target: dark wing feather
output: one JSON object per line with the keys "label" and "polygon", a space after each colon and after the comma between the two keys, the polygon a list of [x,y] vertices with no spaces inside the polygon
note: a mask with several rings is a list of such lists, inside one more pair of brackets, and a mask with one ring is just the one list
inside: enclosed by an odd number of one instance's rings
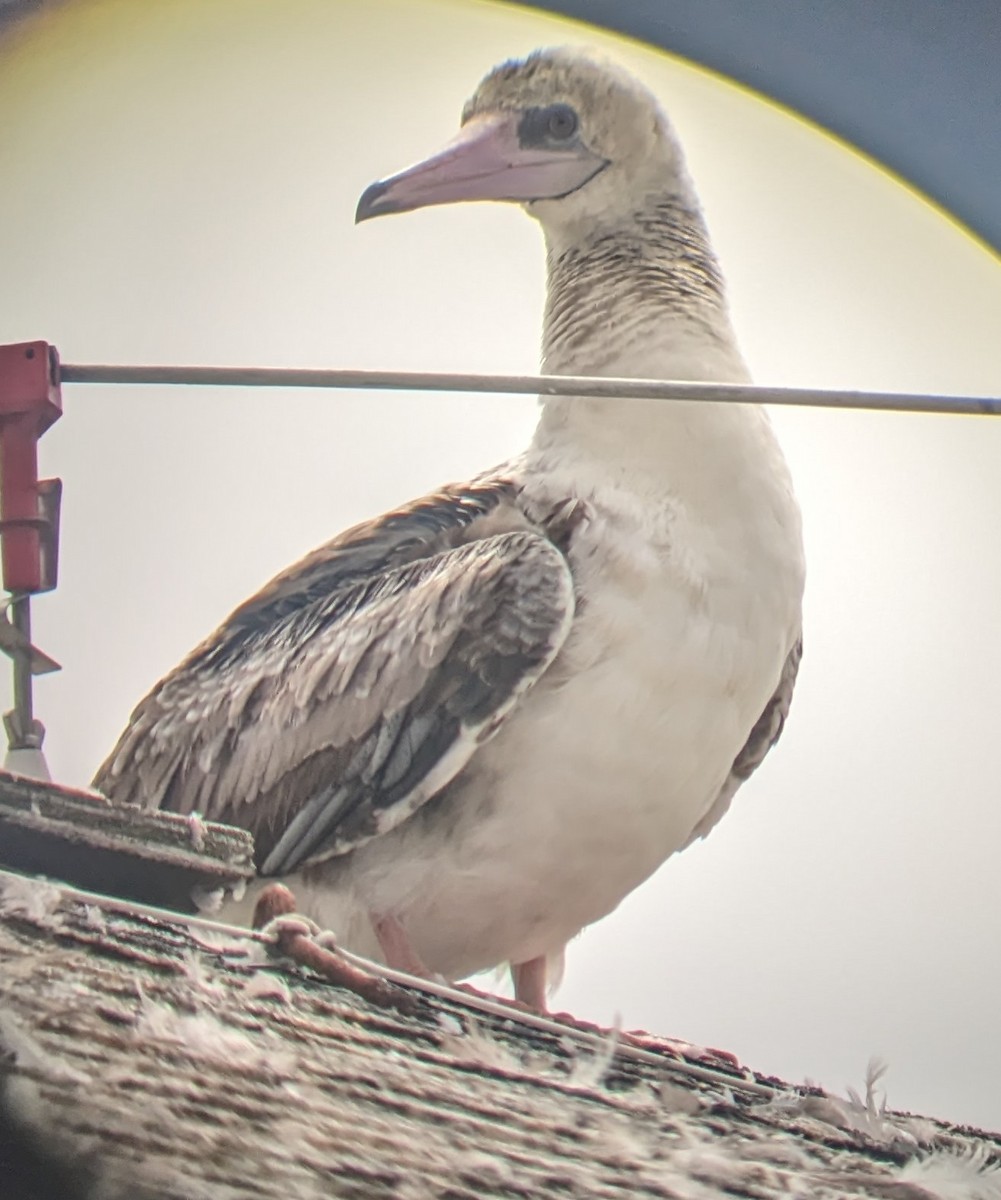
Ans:
{"label": "dark wing feather", "polygon": [[771,748],[781,736],[791,705],[792,697],[802,656],[802,638],[800,638],[788,655],[776,690],[752,729],[744,746],[733,764],[732,773],[743,783],[758,768]]}
{"label": "dark wing feather", "polygon": [[753,727],[744,745],[734,762],[727,780],[713,804],[696,826],[685,845],[706,836],[728,810],[735,794],[743,782],[753,774],[781,735],[791,704],[792,697],[802,655],[802,638],[800,637],[787,656],[777,688]]}
{"label": "dark wing feather", "polygon": [[343,853],[399,823],[452,779],[555,657],[574,611],[570,572],[560,551],[511,504],[508,489],[495,494],[444,494],[345,535],[281,576],[240,609],[146,698],[95,779],[95,786],[116,800],[189,812],[247,827],[255,836],[259,863],[267,874],[286,873],[309,859]]}

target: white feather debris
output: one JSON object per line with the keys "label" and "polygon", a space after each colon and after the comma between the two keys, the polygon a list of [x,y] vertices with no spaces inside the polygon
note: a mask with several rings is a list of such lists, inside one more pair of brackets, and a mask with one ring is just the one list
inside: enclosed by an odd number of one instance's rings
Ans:
{"label": "white feather debris", "polygon": [[523,1061],[502,1043],[483,1031],[474,1018],[469,1017],[466,1030],[456,1035],[449,1033],[443,1034],[440,1044],[455,1060],[488,1069],[524,1073],[525,1069]]}
{"label": "white feather debris", "polygon": [[213,973],[207,962],[195,952],[188,950],[182,957],[180,966],[181,972],[194,988],[205,996],[217,998],[223,995],[225,990],[219,982],[213,978]]}
{"label": "white feather debris", "polygon": [[572,1067],[568,1083],[573,1087],[585,1089],[600,1088],[610,1069],[619,1045],[621,1033],[621,1016],[616,1014],[606,1037],[593,1055],[578,1051]]}
{"label": "white feather debris", "polygon": [[204,915],[213,915],[220,912],[226,897],[226,889],[222,887],[209,889],[199,885],[191,888],[191,898],[199,912]]}
{"label": "white feather debris", "polygon": [[291,1003],[291,995],[287,985],[281,977],[270,972],[254,972],[244,985],[242,991],[247,998],[258,999],[277,999],[286,1004]]}
{"label": "white feather debris", "polygon": [[45,879],[16,876],[10,876],[3,880],[0,896],[0,913],[5,915],[20,916],[39,925],[49,925],[63,901],[63,893],[59,888]]}
{"label": "white feather debris", "polygon": [[170,1005],[152,999],[139,988],[139,1007],[134,1028],[137,1037],[152,1042],[169,1042],[178,1045],[194,1058],[209,1058],[243,1067],[268,1066],[279,1070],[294,1062],[294,1056],[283,1050],[274,1055],[267,1054],[259,1044],[243,1033],[227,1025],[210,1013],[180,1013]]}
{"label": "white feather debris", "polygon": [[107,928],[107,921],[104,913],[100,906],[93,904],[84,904],[84,922],[90,928],[103,933]]}
{"label": "white feather debris", "polygon": [[877,1057],[872,1057],[867,1064],[864,1080],[865,1095],[864,1100],[854,1088],[847,1088],[848,1098],[847,1104],[834,1097],[828,1097],[834,1105],[841,1108],[847,1127],[864,1133],[875,1140],[888,1144],[903,1142],[913,1147],[918,1146],[917,1138],[898,1121],[890,1119],[887,1109],[887,1096],[885,1090],[880,1094],[877,1090],[877,1085],[888,1072],[888,1064]]}
{"label": "white feather debris", "polygon": [[464,1032],[462,1023],[454,1014],[442,1012],[438,1014],[437,1018],[439,1026],[447,1033],[453,1036],[461,1036]]}
{"label": "white feather debris", "polygon": [[886,1074],[889,1068],[885,1061],[873,1056],[868,1062],[864,1078],[865,1094],[864,1101],[856,1090],[849,1086],[847,1090],[849,1101],[855,1111],[865,1118],[868,1123],[876,1128],[885,1118],[887,1097],[884,1089],[881,1102],[877,1104],[877,1094],[876,1086]]}
{"label": "white feather debris", "polygon": [[941,1152],[913,1158],[901,1168],[897,1176],[898,1181],[915,1185],[935,1200],[1001,1200],[1001,1165],[990,1160],[985,1147],[979,1145],[968,1152]]}

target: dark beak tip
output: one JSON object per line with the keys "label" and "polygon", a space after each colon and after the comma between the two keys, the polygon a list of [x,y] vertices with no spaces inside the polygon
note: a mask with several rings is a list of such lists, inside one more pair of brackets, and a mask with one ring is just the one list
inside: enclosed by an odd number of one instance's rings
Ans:
{"label": "dark beak tip", "polygon": [[377,181],[364,190],[360,198],[356,209],[355,220],[356,224],[377,216],[394,211],[391,201],[379,204],[390,188],[387,182]]}

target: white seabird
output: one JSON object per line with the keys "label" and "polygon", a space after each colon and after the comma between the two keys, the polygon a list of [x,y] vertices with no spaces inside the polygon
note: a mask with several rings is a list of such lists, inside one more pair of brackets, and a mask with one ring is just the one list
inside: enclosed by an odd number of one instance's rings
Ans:
{"label": "white seabird", "polygon": [[[709,832],[782,731],[800,658],[803,561],[799,515],[788,472],[765,412],[754,406],[550,398],[527,452],[495,470],[349,530],[284,572],[239,608],[140,703],[94,784],[114,799],[227,821],[254,832],[260,875],[286,879],[305,913],[336,931],[342,944],[405,969],[424,969],[455,979],[510,962],[517,998],[542,1009],[570,938],[611,911],[673,853]],[[546,372],[740,382],[749,378],[729,321],[722,280],[675,134],[653,96],[626,72],[567,50],[547,50],[492,70],[465,107],[460,133],[442,152],[364,192],[357,219],[461,200],[518,200],[544,229],[548,271],[542,365]]]}

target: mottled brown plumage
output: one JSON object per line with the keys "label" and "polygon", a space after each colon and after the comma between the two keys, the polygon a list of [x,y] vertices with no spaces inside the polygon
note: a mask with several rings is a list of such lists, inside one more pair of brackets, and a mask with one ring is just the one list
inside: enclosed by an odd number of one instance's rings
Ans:
{"label": "mottled brown plumage", "polygon": [[239,608],[146,697],[132,715],[128,728],[95,777],[94,786],[115,799],[245,826],[255,835],[258,865],[266,874],[281,874],[350,850],[398,824],[456,774],[480,741],[496,732],[517,696],[550,664],[574,607],[568,567],[543,526],[527,519],[511,482],[499,477],[481,485],[445,491],[348,531],[282,574]]}

